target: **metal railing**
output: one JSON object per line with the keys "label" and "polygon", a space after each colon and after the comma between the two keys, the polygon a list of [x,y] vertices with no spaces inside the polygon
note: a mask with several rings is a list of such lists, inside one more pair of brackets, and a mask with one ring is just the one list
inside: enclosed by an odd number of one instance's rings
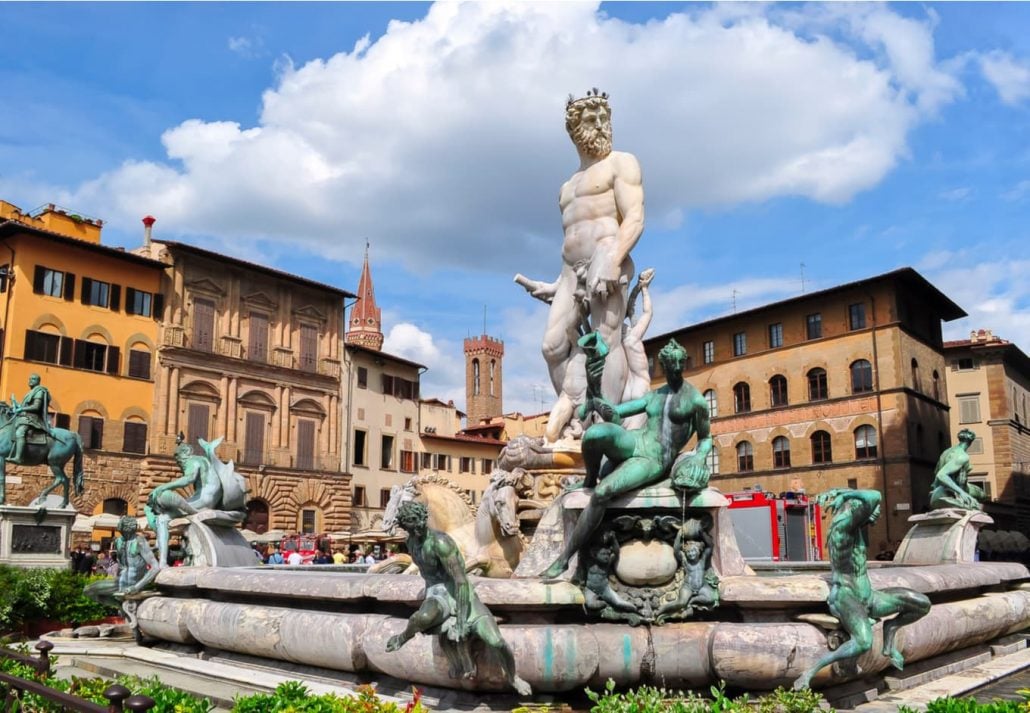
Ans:
{"label": "metal railing", "polygon": [[[25,679],[0,671],[0,693],[3,697],[0,708],[3,713],[22,709],[21,703],[25,694],[33,694],[59,705],[66,711],[77,713],[123,713],[127,711],[134,713],[145,713],[154,707],[156,701],[146,696],[134,695],[124,686],[113,684],[102,693],[109,702],[107,706],[95,703],[66,692],[49,687],[40,681]],[[51,664],[49,653],[54,646],[51,642],[45,640],[38,643],[35,648],[39,653],[39,658],[34,658],[14,652],[4,646],[0,646],[0,657],[12,659],[33,668],[38,678],[44,680],[49,677]]]}

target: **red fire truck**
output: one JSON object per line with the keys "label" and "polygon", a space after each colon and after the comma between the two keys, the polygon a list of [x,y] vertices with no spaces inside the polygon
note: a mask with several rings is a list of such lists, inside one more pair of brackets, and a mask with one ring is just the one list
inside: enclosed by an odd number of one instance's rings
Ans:
{"label": "red fire truck", "polygon": [[305,564],[310,564],[318,550],[323,549],[328,552],[332,553],[332,538],[328,535],[300,534],[283,537],[280,546],[284,559],[294,550],[299,551]]}
{"label": "red fire truck", "polygon": [[750,561],[810,561],[822,559],[823,540],[820,507],[804,493],[786,492],[778,495],[755,489],[755,490],[724,494],[730,501],[729,510],[739,548],[744,558]]}

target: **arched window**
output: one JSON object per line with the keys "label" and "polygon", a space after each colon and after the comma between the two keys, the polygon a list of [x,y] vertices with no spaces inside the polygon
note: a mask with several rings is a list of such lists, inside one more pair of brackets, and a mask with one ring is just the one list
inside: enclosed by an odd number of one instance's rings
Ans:
{"label": "arched window", "polygon": [[473,359],[472,363],[473,379],[473,395],[475,396],[480,394],[481,379],[480,368],[480,363],[478,359]]}
{"label": "arched window", "polygon": [[259,534],[267,532],[269,520],[269,507],[267,503],[259,499],[251,499],[246,504],[247,515],[242,528],[247,529]]}
{"label": "arched window", "polygon": [[933,386],[933,396],[935,400],[939,401],[941,400],[940,387],[940,378],[939,373],[936,369],[932,372]]}
{"label": "arched window", "polygon": [[864,459],[875,458],[877,455],[877,435],[875,429],[869,425],[863,425],[854,430],[856,459]]}
{"label": "arched window", "polygon": [[788,439],[782,435],[773,439],[772,443],[773,457],[773,465],[777,468],[786,468],[790,467],[790,444]]}
{"label": "arched window", "polygon": [[826,370],[820,367],[817,367],[810,370],[807,375],[809,394],[809,400],[812,401],[824,400],[828,398],[827,376]]}
{"label": "arched window", "polygon": [[713,446],[707,457],[706,462],[710,472],[710,475],[715,475],[719,474],[719,451],[717,446]]}
{"label": "arched window", "polygon": [[912,358],[911,361],[912,383],[913,388],[917,391],[921,391],[921,385],[919,371],[919,365],[916,358]]}
{"label": "arched window", "polygon": [[738,465],[738,472],[749,472],[754,470],[753,446],[747,441],[742,441],[736,446]]}
{"label": "arched window", "polygon": [[785,377],[781,375],[775,375],[769,380],[770,392],[770,402],[773,407],[788,405],[787,385],[787,381]]}
{"label": "arched window", "polygon": [[496,361],[492,358],[489,363],[489,392],[490,396],[496,396],[495,387],[495,377]]}
{"label": "arched window", "polygon": [[873,386],[872,367],[870,361],[863,359],[859,359],[852,363],[850,368],[851,374],[852,393],[855,394],[867,393],[873,391]]}
{"label": "arched window", "polygon": [[709,410],[709,417],[714,419],[718,414],[718,403],[717,394],[714,389],[708,389],[703,394],[708,404]]}
{"label": "arched window", "polygon": [[745,413],[751,411],[750,392],[749,385],[744,382],[739,382],[733,387],[734,399],[734,405],[735,413]]}
{"label": "arched window", "polygon": [[819,430],[811,435],[812,461],[815,464],[823,464],[832,462],[831,438],[828,432]]}

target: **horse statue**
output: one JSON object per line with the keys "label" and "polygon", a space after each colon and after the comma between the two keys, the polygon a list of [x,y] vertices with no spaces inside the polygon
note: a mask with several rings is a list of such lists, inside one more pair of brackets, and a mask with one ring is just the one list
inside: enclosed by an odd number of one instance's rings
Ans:
{"label": "horse statue", "polygon": [[[82,441],[78,433],[62,428],[52,427],[42,443],[26,443],[22,456],[21,465],[33,466],[44,464],[49,466],[53,475],[53,482],[45,488],[34,502],[44,502],[47,495],[60,487],[64,488],[61,509],[69,506],[70,489],[73,482],[75,495],[81,495],[84,490],[83,451]],[[9,405],[0,400],[0,505],[5,502],[6,459],[10,457],[14,449],[14,423]],[[73,480],[70,482],[64,471],[68,461],[73,459]]]}
{"label": "horse statue", "polygon": [[[450,480],[434,474],[416,475],[403,486],[394,486],[383,517],[383,530],[388,532],[396,529],[398,509],[402,503],[413,500],[424,503],[428,507],[430,528],[445,532],[454,539],[462,553],[468,572],[496,578],[510,577],[521,556],[523,545],[517,517],[519,490],[516,482],[500,477],[507,474],[499,470],[484,495],[480,508],[476,508],[467,494]],[[398,572],[415,573],[408,555],[396,555],[374,566],[368,571],[379,573]]]}

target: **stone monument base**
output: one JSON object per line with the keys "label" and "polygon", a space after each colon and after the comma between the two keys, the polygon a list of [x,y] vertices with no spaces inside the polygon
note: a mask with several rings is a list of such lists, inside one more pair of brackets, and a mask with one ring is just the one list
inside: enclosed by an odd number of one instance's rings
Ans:
{"label": "stone monument base", "polygon": [[74,508],[57,509],[52,507],[47,508],[40,517],[40,507],[1,505],[0,510],[0,564],[4,564],[28,568],[51,568],[66,569],[70,567],[70,551],[72,527],[77,513]]}
{"label": "stone monument base", "polygon": [[993,518],[978,510],[966,510],[955,508],[942,508],[923,514],[911,516],[908,521],[913,524],[894,557],[894,562],[908,565],[927,564],[971,563],[975,561],[976,544],[979,530],[984,526],[993,523]]}
{"label": "stone monument base", "polygon": [[235,567],[252,566],[258,563],[253,549],[236,526],[242,518],[239,513],[205,510],[187,518],[188,524],[185,535],[188,539],[193,566]]}

